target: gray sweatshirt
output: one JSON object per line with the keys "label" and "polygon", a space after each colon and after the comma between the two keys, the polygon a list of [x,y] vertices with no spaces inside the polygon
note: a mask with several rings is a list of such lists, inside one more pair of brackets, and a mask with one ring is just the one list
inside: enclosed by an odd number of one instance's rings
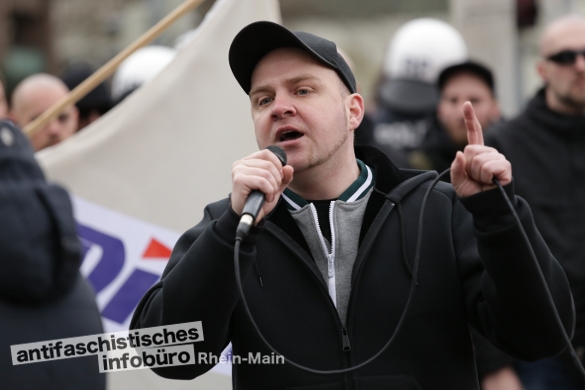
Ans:
{"label": "gray sweatshirt", "polygon": [[[314,204],[306,201],[289,189],[284,190],[283,197],[292,216],[302,232],[314,259],[328,287],[330,296],[337,309],[341,322],[345,326],[346,314],[351,288],[351,278],[353,266],[357,255],[359,242],[359,234],[368,200],[375,184],[373,172],[361,161],[357,160],[360,171],[360,176],[337,200],[331,201],[329,209],[329,221],[320,221]],[[321,224],[330,224],[331,236],[331,242],[323,235]]]}

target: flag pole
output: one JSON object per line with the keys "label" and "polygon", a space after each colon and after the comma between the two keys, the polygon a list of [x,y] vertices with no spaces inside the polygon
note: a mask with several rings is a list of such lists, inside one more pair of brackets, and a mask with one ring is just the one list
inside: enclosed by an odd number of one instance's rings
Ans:
{"label": "flag pole", "polygon": [[175,9],[125,49],[105,64],[99,69],[65,96],[34,120],[24,127],[23,132],[30,138],[43,128],[55,118],[62,113],[65,108],[77,102],[115,72],[118,66],[127,58],[137,50],[147,45],[157,37],[178,19],[188,12],[201,4],[205,0],[187,0]]}

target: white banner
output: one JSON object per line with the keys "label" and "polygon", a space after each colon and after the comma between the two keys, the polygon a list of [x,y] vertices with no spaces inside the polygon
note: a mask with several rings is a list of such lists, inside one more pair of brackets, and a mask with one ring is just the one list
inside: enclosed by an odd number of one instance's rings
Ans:
{"label": "white banner", "polygon": [[[228,196],[231,188],[231,164],[236,160],[257,150],[248,98],[232,75],[228,62],[228,51],[232,40],[239,30],[253,21],[264,20],[280,21],[278,0],[217,0],[187,46],[181,49],[173,62],[158,75],[89,127],[62,143],[42,151],[37,156],[49,179],[62,184],[72,192],[79,231],[86,252],[82,272],[94,286],[107,332],[127,329],[132,312],[142,295],[160,276],[173,246],[179,235],[201,219],[204,205]],[[229,374],[229,365],[219,364],[217,370]]]}

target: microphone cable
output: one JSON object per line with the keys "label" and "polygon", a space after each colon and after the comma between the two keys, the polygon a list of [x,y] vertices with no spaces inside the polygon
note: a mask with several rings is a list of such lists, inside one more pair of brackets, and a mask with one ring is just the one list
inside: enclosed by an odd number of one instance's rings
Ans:
{"label": "microphone cable", "polygon": [[[234,255],[234,264],[236,284],[246,312],[254,328],[261,339],[272,352],[282,357],[287,363],[304,371],[316,374],[325,375],[343,374],[355,371],[364,367],[379,357],[391,345],[404,323],[405,318],[412,301],[418,282],[418,271],[422,242],[424,214],[429,196],[436,185],[446,174],[450,172],[450,167],[435,178],[424,195],[419,216],[419,227],[417,235],[417,240],[410,291],[404,308],[398,323],[393,333],[386,343],[378,352],[368,359],[363,362],[352,367],[342,369],[326,370],[320,370],[308,367],[291,360],[275,349],[263,335],[255,321],[249,308],[243,289],[240,272],[240,264],[239,257],[240,247],[243,237],[237,237],[235,242]],[[582,376],[585,380],[585,371],[570,341],[570,339],[563,325],[555,305],[551,294],[533,249],[516,212],[506,193],[498,180],[494,176],[493,181],[500,191],[512,213],[526,244],[529,249],[531,257],[538,271],[539,277],[545,288],[548,302],[552,306],[556,321],[571,352],[571,355]]]}

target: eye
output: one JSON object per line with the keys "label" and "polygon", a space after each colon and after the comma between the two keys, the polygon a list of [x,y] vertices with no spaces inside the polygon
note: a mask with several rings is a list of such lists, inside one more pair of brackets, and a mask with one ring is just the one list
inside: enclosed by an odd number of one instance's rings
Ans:
{"label": "eye", "polygon": [[302,89],[297,90],[297,94],[303,96],[308,95],[310,92],[310,90],[305,88],[300,88]]}
{"label": "eye", "polygon": [[258,104],[261,106],[266,105],[272,102],[273,99],[269,97],[264,97],[259,99]]}

